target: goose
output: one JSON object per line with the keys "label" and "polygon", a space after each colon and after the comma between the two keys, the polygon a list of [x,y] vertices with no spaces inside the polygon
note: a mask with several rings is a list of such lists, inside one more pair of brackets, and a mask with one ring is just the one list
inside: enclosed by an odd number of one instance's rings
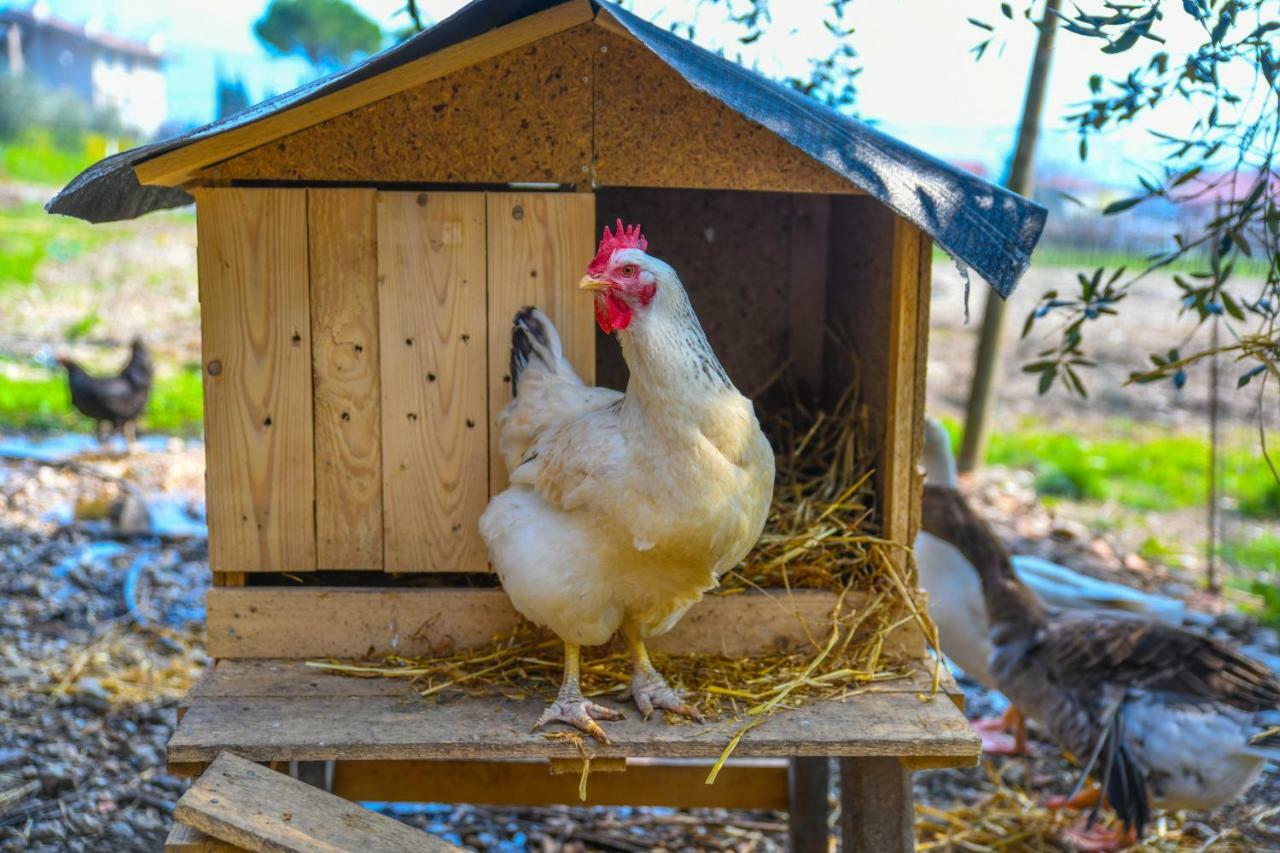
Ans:
{"label": "goose", "polygon": [[[978,572],[956,545],[925,530],[920,531],[914,544],[920,585],[928,592],[928,612],[937,626],[943,652],[967,675],[990,690],[997,690],[988,662],[992,652],[987,615]],[[1146,614],[1173,624],[1209,617],[1190,613],[1183,602],[1168,597],[1148,594],[1121,584],[1093,578],[1036,556],[1014,555],[1011,560],[1016,576],[1040,602],[1060,609],[1107,609]],[[926,417],[923,463],[926,482],[956,492],[958,479],[956,464],[946,429],[937,419]],[[1016,707],[1011,706],[1002,717],[975,721],[974,725],[982,737],[985,751],[995,754],[1022,754],[1026,752],[1025,727]],[[1012,740],[1004,733],[1012,728],[1015,734]]]}
{"label": "goose", "polygon": [[[1211,809],[1237,798],[1256,782],[1266,762],[1280,760],[1280,677],[1227,644],[1143,614],[1098,610],[1058,610],[1047,605],[1020,580],[1002,543],[955,490],[925,483],[923,521],[929,534],[955,544],[978,573],[990,625],[992,653],[986,669],[998,689],[1044,729],[1052,741],[1086,763],[1075,792],[1050,804],[1093,808],[1085,827],[1074,831],[1073,841],[1090,850],[1114,850],[1135,842],[1142,834],[1154,808]],[[1117,831],[1098,831],[1092,826],[1104,799],[1121,819]],[[1088,776],[1098,781],[1097,791],[1080,790]]]}

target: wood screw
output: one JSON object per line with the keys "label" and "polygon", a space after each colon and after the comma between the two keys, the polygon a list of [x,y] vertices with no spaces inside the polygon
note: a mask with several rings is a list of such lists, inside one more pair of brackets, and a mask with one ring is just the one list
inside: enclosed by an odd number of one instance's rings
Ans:
{"label": "wood screw", "polygon": [[221,360],[214,359],[210,362],[207,368],[209,375],[216,376],[220,374],[222,370]]}
{"label": "wood screw", "polygon": [[512,210],[512,215],[515,220],[522,220],[524,216],[524,211],[522,205],[516,205]]}

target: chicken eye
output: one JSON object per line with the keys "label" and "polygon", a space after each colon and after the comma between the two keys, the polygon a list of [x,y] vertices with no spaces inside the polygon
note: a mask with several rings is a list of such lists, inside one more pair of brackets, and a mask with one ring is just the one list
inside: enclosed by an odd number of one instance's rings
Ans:
{"label": "chicken eye", "polygon": [[624,277],[630,278],[635,276],[637,272],[637,267],[633,264],[626,264],[620,268],[620,274]]}

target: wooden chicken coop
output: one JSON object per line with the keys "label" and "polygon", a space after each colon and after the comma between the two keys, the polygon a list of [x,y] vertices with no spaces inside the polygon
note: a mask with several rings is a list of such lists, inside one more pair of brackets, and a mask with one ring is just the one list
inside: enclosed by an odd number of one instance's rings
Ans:
{"label": "wooden chicken coop", "polygon": [[[52,201],[49,210],[99,222],[196,201],[205,389],[209,555],[215,583],[207,598],[209,652],[218,662],[189,698],[168,754],[174,771],[196,775],[224,749],[261,763],[301,762],[347,799],[525,804],[576,801],[577,777],[548,775],[547,758],[576,759],[576,747],[528,733],[537,702],[475,697],[433,705],[415,701],[401,680],[330,678],[304,666],[305,659],[391,652],[416,656],[485,645],[519,619],[489,572],[476,523],[490,496],[506,486],[493,420],[511,394],[507,368],[511,315],[524,304],[542,306],[561,330],[570,359],[584,379],[621,388],[626,378],[616,345],[595,331],[590,298],[574,288],[606,222],[642,222],[654,252],[679,270],[712,344],[736,385],[749,394],[789,361],[811,396],[830,399],[850,382],[848,361],[822,330],[842,326],[859,356],[862,392],[877,434],[876,492],[884,537],[909,546],[918,527],[930,264],[935,242],[1006,295],[1026,266],[1044,220],[1042,209],[604,3],[585,0],[478,0],[427,32],[353,67],[189,134],[114,156],[86,171]],[[626,759],[626,772],[593,775],[590,802],[792,809],[796,849],[813,849],[825,835],[825,770],[829,756],[842,759],[846,849],[893,849],[911,844],[910,769],[974,763],[979,745],[952,701],[921,702],[929,680],[924,673],[855,698],[778,715],[746,735],[717,785],[702,782],[725,740],[634,719],[610,726],[614,744],[594,749],[598,759]],[[810,590],[783,609],[754,594],[706,598],[655,649],[744,655],[800,640],[832,610],[833,594]],[[926,652],[920,630],[904,623],[891,640],[921,658]]]}

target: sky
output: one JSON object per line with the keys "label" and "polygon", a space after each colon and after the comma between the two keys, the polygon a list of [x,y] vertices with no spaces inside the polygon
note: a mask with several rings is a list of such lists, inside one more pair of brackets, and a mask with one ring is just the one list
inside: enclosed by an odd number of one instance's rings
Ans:
{"label": "sky", "polygon": [[[1026,21],[1002,21],[996,0],[851,0],[846,14],[863,71],[857,79],[859,115],[944,159],[981,164],[990,178],[1000,179],[1013,144],[1036,33]],[[313,75],[303,60],[272,58],[253,37],[252,25],[264,9],[266,0],[46,0],[52,13],[79,23],[95,18],[106,30],[143,39],[161,35],[168,55],[168,109],[172,120],[201,124],[213,119],[215,81],[218,75],[243,77],[253,100],[293,88]],[[632,0],[632,9],[660,22],[696,17],[700,37],[727,47],[728,54],[773,73],[802,73],[810,56],[827,53],[834,37],[816,24],[830,0],[775,0],[770,6],[774,23],[763,38],[748,46],[738,44],[722,23],[721,4],[704,6],[694,14],[695,0]],[[1065,170],[1078,169],[1077,140],[1064,118],[1086,94],[1089,74],[1121,75],[1150,55],[1154,47],[1147,41],[1121,56],[1109,57],[1098,52],[1099,43],[1060,33],[1046,104],[1040,165]],[[1135,162],[1150,160],[1154,149],[1149,134],[1135,129],[1123,134],[1111,146],[1094,146],[1088,169],[1097,178],[1115,183],[1132,182]],[[404,25],[403,0],[354,0],[354,4],[389,31]],[[1171,44],[1194,44],[1195,26],[1180,12],[1161,24]],[[998,25],[996,42],[980,62],[969,52],[983,34],[967,18],[973,16]],[[464,5],[465,0],[418,0],[425,13],[437,21]],[[1170,130],[1187,116],[1174,113]]]}

